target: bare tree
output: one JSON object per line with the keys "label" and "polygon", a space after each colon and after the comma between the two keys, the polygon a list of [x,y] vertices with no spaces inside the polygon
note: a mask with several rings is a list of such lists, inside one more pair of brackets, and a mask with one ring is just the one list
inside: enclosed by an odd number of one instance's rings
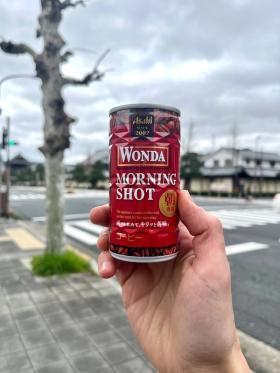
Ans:
{"label": "bare tree", "polygon": [[15,43],[10,41],[0,40],[0,47],[3,52],[16,55],[28,54],[34,62],[37,77],[41,80],[42,98],[42,106],[44,118],[44,144],[39,148],[45,157],[46,181],[47,221],[47,250],[52,251],[58,251],[62,249],[63,245],[63,225],[64,203],[64,168],[63,164],[64,150],[70,147],[70,125],[76,120],[65,112],[62,91],[65,86],[70,85],[80,86],[89,84],[95,81],[100,81],[105,73],[99,70],[99,65],[110,50],[107,50],[99,57],[91,72],[90,72],[80,79],[63,76],[61,72],[61,66],[73,55],[73,51],[69,50],[62,51],[65,46],[65,42],[59,32],[59,27],[62,20],[63,12],[70,8],[85,4],[84,0],[41,0],[41,12],[38,19],[39,24],[37,29],[36,36],[43,39],[43,51],[37,52],[26,43]]}

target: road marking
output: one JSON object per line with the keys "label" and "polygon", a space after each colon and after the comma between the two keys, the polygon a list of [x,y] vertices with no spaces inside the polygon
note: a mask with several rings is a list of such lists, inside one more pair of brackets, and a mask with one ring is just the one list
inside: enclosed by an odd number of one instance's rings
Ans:
{"label": "road marking", "polygon": [[259,220],[258,218],[247,216],[240,215],[242,216],[235,215],[233,215],[230,217],[224,214],[223,216],[222,214],[218,216],[221,218],[219,219],[223,219],[227,221],[231,221],[238,222],[238,224],[242,222],[242,223],[249,224],[250,227],[252,225],[250,224],[259,225],[264,225],[267,223],[267,219],[265,219]]}
{"label": "road marking", "polygon": [[4,236],[0,236],[0,242],[6,242],[11,241],[11,237],[6,235],[2,235]]}
{"label": "road marking", "polygon": [[72,238],[89,246],[91,246],[96,245],[98,238],[98,237],[83,231],[68,224],[65,224],[64,229],[64,233],[71,238]]}
{"label": "road marking", "polygon": [[88,221],[80,220],[82,221],[77,221],[71,222],[71,226],[72,225],[76,227],[84,229],[84,230],[94,234],[99,235],[104,229],[104,227],[94,224]]}
{"label": "road marking", "polygon": [[226,247],[226,254],[229,255],[233,255],[247,252],[265,249],[267,249],[269,246],[266,244],[254,242],[245,242],[247,243],[242,243],[238,244],[230,245]]}
{"label": "road marking", "polygon": [[69,245],[67,246],[67,250],[74,252],[74,253],[86,261],[89,262],[91,261],[92,257],[85,253]]}
{"label": "road marking", "polygon": [[230,217],[224,216],[221,214],[219,214],[218,217],[221,221],[223,223],[231,225],[235,227],[237,226],[242,227],[249,227],[252,225],[248,222],[245,222],[233,217]]}
{"label": "road marking", "polygon": [[[65,234],[70,237],[80,242],[91,246],[96,244],[100,233],[104,228],[97,225],[93,224],[88,221],[82,221],[75,221],[65,225]],[[246,242],[244,243],[230,245],[226,247],[226,254],[231,255],[243,253],[253,251],[261,250],[269,248],[267,244],[255,242]]]}
{"label": "road marking", "polygon": [[10,237],[17,245],[21,250],[31,250],[44,249],[45,245],[34,236],[24,229],[22,228],[11,228],[6,230],[7,233]]}
{"label": "road marking", "polygon": [[280,221],[280,216],[279,214],[275,214],[271,211],[268,215],[268,213],[263,213],[263,211],[260,215],[260,211],[254,211],[253,213],[249,213],[249,211],[239,211],[237,212],[236,210],[230,211],[231,210],[226,211],[220,210],[215,213],[231,217],[237,217],[241,219],[247,219],[247,221],[261,221],[265,222],[269,221],[278,222]]}
{"label": "road marking", "polygon": [[[89,220],[89,213],[80,213],[78,214],[70,214],[64,215],[64,220],[70,220],[83,219],[88,218]],[[31,219],[35,222],[45,222],[46,220],[46,216],[41,216],[39,217],[34,217]]]}
{"label": "road marking", "polygon": [[271,210],[265,209],[255,209],[237,210],[235,209],[231,210],[227,210],[223,209],[216,211],[211,211],[211,213],[218,217],[221,221],[224,229],[228,229],[231,230],[240,227],[248,228],[255,225],[257,226],[271,224],[276,224],[280,223],[280,215]]}

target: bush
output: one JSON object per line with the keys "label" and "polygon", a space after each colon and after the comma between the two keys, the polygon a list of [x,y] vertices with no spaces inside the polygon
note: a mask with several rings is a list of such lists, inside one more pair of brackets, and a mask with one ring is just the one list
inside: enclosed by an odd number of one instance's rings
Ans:
{"label": "bush", "polygon": [[45,253],[41,255],[33,257],[32,262],[32,271],[34,275],[43,276],[43,277],[55,275],[61,275],[82,272],[86,272],[90,271],[90,263],[71,251],[65,251],[61,253]]}

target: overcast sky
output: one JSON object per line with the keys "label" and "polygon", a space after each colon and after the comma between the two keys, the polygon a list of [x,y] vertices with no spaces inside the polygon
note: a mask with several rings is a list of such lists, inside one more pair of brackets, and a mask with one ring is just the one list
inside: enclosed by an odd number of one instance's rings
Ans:
{"label": "overcast sky", "polygon": [[[189,122],[194,122],[192,150],[204,152],[230,144],[233,124],[238,126],[238,143],[240,147],[262,148],[268,151],[280,151],[280,0],[144,0],[140,1],[122,0],[91,0],[86,7],[79,7],[65,11],[61,31],[70,48],[88,48],[95,50],[97,54],[76,51],[76,55],[63,69],[66,74],[81,77],[92,68],[97,57],[105,48],[112,48],[103,65],[104,69],[111,69],[102,82],[94,83],[89,87],[67,87],[64,92],[68,113],[78,118],[78,122],[72,127],[72,146],[66,153],[66,162],[72,163],[82,160],[86,155],[98,149],[106,148],[108,143],[108,112],[111,107],[122,104],[142,102],[160,103],[178,107],[182,113],[182,145],[186,148]],[[19,151],[30,160],[38,161],[42,158],[37,148],[42,142],[42,116],[40,106],[41,95],[38,81],[21,79],[7,82],[2,85],[0,104],[4,112],[0,120],[3,126],[3,116],[10,115],[12,120],[12,137],[20,141],[20,146],[12,150],[13,155]],[[0,35],[15,41],[26,41],[39,51],[42,43],[34,37],[39,9],[40,0],[0,0]],[[33,73],[33,64],[28,56],[9,56],[0,52],[0,79],[6,75],[17,73]]]}

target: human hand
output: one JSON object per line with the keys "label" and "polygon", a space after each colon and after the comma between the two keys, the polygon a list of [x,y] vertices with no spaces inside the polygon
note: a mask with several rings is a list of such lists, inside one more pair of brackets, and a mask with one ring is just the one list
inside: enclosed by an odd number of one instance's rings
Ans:
{"label": "human hand", "polygon": [[[154,366],[161,372],[175,373],[188,372],[223,372],[251,372],[240,348],[235,326],[231,293],[231,278],[229,265],[226,254],[222,227],[218,219],[206,212],[201,208],[194,204],[187,191],[180,191],[178,205],[181,222],[179,226],[180,230],[178,241],[179,253],[176,259],[168,262],[148,264],[139,264],[119,261],[112,258],[109,251],[108,231],[103,232],[99,237],[98,246],[102,251],[98,261],[100,275],[105,278],[116,276],[122,288],[123,301],[132,327],[144,351]],[[90,214],[92,223],[109,226],[109,207],[105,205],[93,209]]]}

